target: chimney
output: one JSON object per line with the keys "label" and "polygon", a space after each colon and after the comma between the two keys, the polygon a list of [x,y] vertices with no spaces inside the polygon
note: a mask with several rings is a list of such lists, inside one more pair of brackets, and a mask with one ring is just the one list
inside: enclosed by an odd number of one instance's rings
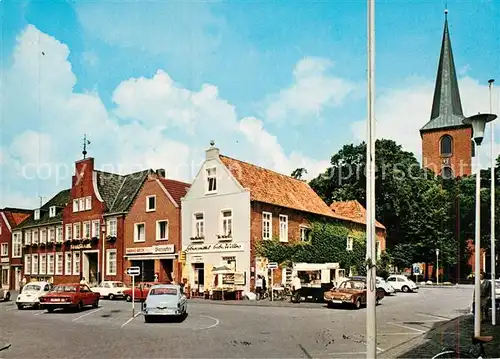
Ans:
{"label": "chimney", "polygon": [[162,169],[157,169],[156,172],[157,176],[161,178],[166,178],[166,173],[165,169],[161,168]]}
{"label": "chimney", "polygon": [[210,148],[206,150],[206,160],[215,159],[219,157],[219,150],[216,146],[215,148],[215,142],[212,140],[210,143]]}

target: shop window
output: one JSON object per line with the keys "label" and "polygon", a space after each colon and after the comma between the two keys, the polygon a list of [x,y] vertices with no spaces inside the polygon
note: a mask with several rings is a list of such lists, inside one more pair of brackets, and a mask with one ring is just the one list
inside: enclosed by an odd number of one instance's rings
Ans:
{"label": "shop window", "polygon": [[440,152],[441,156],[451,156],[453,152],[453,140],[451,136],[449,135],[445,135],[441,137],[440,142]]}
{"label": "shop window", "polygon": [[286,215],[279,215],[279,219],[280,229],[279,235],[280,241],[284,242],[288,242],[288,216]]}
{"label": "shop window", "polygon": [[206,193],[216,193],[217,191],[217,182],[216,167],[211,167],[213,168],[207,168],[206,171]]}
{"label": "shop window", "polygon": [[232,211],[230,210],[224,210],[222,211],[221,212],[221,234],[224,236],[228,236],[229,238],[232,234]]}
{"label": "shop window", "polygon": [[168,222],[167,220],[163,220],[161,221],[157,221],[156,224],[157,228],[156,229],[156,240],[168,240]]}
{"label": "shop window", "polygon": [[144,242],[145,240],[145,224],[143,223],[136,223],[134,227],[134,242]]}
{"label": "shop window", "polygon": [[155,195],[151,195],[146,197],[146,211],[148,212],[155,211],[156,209],[156,197]]}
{"label": "shop window", "polygon": [[116,275],[117,269],[117,256],[116,249],[106,250],[106,275]]}
{"label": "shop window", "polygon": [[263,229],[262,236],[264,240],[268,240],[272,239],[272,213],[268,212],[262,212],[262,225]]}

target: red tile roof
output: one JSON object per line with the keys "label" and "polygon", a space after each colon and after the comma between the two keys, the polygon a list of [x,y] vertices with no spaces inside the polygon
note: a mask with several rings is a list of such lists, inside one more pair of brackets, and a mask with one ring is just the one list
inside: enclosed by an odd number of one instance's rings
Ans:
{"label": "red tile roof", "polygon": [[[356,199],[351,201],[337,202],[333,202],[330,206],[330,208],[335,214],[350,218],[353,221],[362,224],[366,225],[366,210]],[[385,229],[385,226],[380,223],[381,222],[376,221],[376,227],[380,229]]]}
{"label": "red tile roof", "polygon": [[187,192],[191,185],[188,183],[183,182],[165,178],[159,178],[160,182],[161,182],[172,197],[176,203],[180,206],[181,204],[181,198],[185,196]]}
{"label": "red tile roof", "polygon": [[3,211],[7,220],[12,228],[14,228],[20,224],[25,220],[31,216],[32,212],[33,211],[29,210],[21,209],[17,210],[13,208],[5,208]]}

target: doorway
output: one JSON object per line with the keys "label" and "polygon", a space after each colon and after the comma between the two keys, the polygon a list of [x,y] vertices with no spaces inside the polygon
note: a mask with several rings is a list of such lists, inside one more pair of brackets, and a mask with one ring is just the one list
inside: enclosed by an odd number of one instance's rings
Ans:
{"label": "doorway", "polygon": [[15,269],[15,283],[14,288],[17,292],[18,291],[22,288],[20,288],[20,284],[22,280],[22,273],[21,268],[17,267]]}
{"label": "doorway", "polygon": [[141,273],[139,277],[136,280],[139,278],[141,282],[153,282],[154,280],[154,276],[155,272],[154,267],[154,260],[132,260],[132,266],[137,266],[141,268]]}
{"label": "doorway", "polygon": [[204,263],[195,263],[194,266],[194,272],[195,276],[194,281],[195,286],[194,288],[198,290],[198,293],[203,293],[204,291]]}
{"label": "doorway", "polygon": [[98,251],[92,252],[83,252],[84,256],[83,257],[83,267],[82,274],[89,284],[93,284],[97,285],[99,280],[98,275]]}

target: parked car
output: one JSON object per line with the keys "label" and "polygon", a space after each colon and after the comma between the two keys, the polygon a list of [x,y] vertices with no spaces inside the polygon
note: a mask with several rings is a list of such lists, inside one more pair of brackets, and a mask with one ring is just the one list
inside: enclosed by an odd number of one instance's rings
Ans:
{"label": "parked car", "polygon": [[40,298],[40,304],[42,309],[46,309],[48,312],[52,312],[58,308],[62,308],[66,309],[73,308],[79,311],[85,306],[91,306],[97,309],[100,297],[99,293],[93,292],[86,284],[65,284],[63,285],[57,285],[49,292]]}
{"label": "parked car", "polygon": [[[148,294],[151,287],[155,285],[164,284],[171,284],[169,283],[147,282],[140,282],[135,285],[134,295],[135,297],[134,299],[137,301],[144,301],[146,298]],[[128,288],[124,290],[123,289],[123,294],[126,300],[126,301],[131,302],[132,300],[132,288]]]}
{"label": "parked car", "polygon": [[187,299],[181,289],[180,285],[164,284],[153,285],[150,289],[145,301],[142,304],[142,311],[146,323],[151,321],[152,317],[159,316],[172,316],[181,317],[187,315]]}
{"label": "parked car", "polygon": [[103,281],[97,286],[90,289],[95,292],[99,293],[101,298],[106,298],[112,300],[115,298],[123,298],[124,296],[123,291],[129,288],[122,282],[118,281]]}
{"label": "parked car", "polygon": [[415,291],[419,288],[414,281],[411,280],[404,275],[392,275],[388,277],[387,282],[397,291],[401,291],[406,293]]}
{"label": "parked car", "polygon": [[0,288],[0,299],[2,299],[4,301],[9,301],[11,296],[11,295],[9,290]]}
{"label": "parked car", "polygon": [[[376,283],[377,289],[385,290],[384,291],[386,296],[391,295],[395,293],[395,288],[386,281],[381,277],[376,276]],[[354,277],[349,277],[349,279],[366,281],[366,277],[362,276],[352,276]]]}
{"label": "parked car", "polygon": [[[367,294],[366,281],[357,279],[348,279],[340,284],[337,288],[333,288],[329,291],[325,292],[324,299],[326,301],[329,308],[333,307],[336,304],[348,305],[353,306],[357,309],[366,304]],[[384,298],[385,294],[383,289],[377,288],[376,291],[376,303],[379,304],[380,300]]]}
{"label": "parked car", "polygon": [[30,282],[25,285],[22,289],[21,294],[20,292],[16,299],[16,305],[20,311],[26,307],[39,308],[40,306],[40,297],[46,294],[51,290],[52,286],[49,282],[41,281],[39,282]]}

